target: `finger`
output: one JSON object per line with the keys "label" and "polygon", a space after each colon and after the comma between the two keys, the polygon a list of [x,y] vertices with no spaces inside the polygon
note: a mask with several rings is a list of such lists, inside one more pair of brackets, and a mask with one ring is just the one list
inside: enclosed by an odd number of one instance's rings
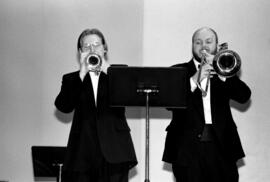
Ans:
{"label": "finger", "polygon": [[80,59],[81,63],[85,63],[87,58],[88,53],[82,52],[80,55]]}

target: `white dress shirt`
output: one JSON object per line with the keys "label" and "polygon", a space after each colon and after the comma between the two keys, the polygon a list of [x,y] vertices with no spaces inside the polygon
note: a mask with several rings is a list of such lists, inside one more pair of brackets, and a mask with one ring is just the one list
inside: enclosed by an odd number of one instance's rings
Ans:
{"label": "white dress shirt", "polygon": [[[207,124],[212,124],[211,106],[210,96],[211,92],[210,91],[211,85],[209,80],[209,83],[207,93],[205,97],[202,96],[203,104],[204,116],[206,125]],[[197,84],[194,82],[192,78],[190,78],[191,90],[193,93],[196,88],[197,88]],[[206,86],[207,79],[205,78],[201,81],[200,85],[201,83],[201,88],[205,90]],[[195,65],[197,70],[198,70],[198,67],[200,63],[195,60],[194,58],[193,60]]]}
{"label": "white dress shirt", "polygon": [[98,88],[99,78],[100,74],[95,74],[97,73],[91,71],[89,72],[92,83],[93,91],[94,92],[95,104],[97,104],[97,94]]}

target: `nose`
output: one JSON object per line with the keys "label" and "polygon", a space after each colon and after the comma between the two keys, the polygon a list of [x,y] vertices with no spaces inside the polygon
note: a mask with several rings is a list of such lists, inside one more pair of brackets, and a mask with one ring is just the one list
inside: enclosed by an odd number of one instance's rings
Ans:
{"label": "nose", "polygon": [[201,52],[205,52],[204,51],[208,52],[209,51],[209,47],[205,44],[203,44],[201,48]]}
{"label": "nose", "polygon": [[207,44],[206,43],[202,43],[202,49],[206,49],[207,48]]}
{"label": "nose", "polygon": [[90,44],[90,48],[89,46],[90,52],[94,52],[94,45]]}

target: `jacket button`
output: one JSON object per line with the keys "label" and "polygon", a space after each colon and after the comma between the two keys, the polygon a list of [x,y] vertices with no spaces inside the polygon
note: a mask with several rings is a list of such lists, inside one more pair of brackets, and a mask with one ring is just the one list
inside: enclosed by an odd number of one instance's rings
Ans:
{"label": "jacket button", "polygon": [[198,138],[201,138],[203,136],[200,134],[198,134]]}

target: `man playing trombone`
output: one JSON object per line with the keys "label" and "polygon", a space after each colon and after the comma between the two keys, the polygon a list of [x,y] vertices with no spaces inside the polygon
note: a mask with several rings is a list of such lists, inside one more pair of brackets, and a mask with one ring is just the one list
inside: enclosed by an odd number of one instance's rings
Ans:
{"label": "man playing trombone", "polygon": [[243,151],[235,122],[234,122],[230,108],[230,99],[242,104],[248,101],[251,95],[250,89],[235,73],[239,68],[241,61],[238,55],[234,52],[229,50],[224,52],[218,50],[218,39],[217,34],[212,28],[204,27],[195,31],[192,38],[192,52],[193,56],[192,60],[186,63],[174,65],[174,67],[186,67],[188,70],[188,76],[190,80],[188,87],[188,100],[186,109],[171,109],[172,113],[172,121],[166,129],[167,133],[163,161],[167,162],[172,164],[173,173],[177,182],[238,182],[239,177],[236,162],[245,155]]}

